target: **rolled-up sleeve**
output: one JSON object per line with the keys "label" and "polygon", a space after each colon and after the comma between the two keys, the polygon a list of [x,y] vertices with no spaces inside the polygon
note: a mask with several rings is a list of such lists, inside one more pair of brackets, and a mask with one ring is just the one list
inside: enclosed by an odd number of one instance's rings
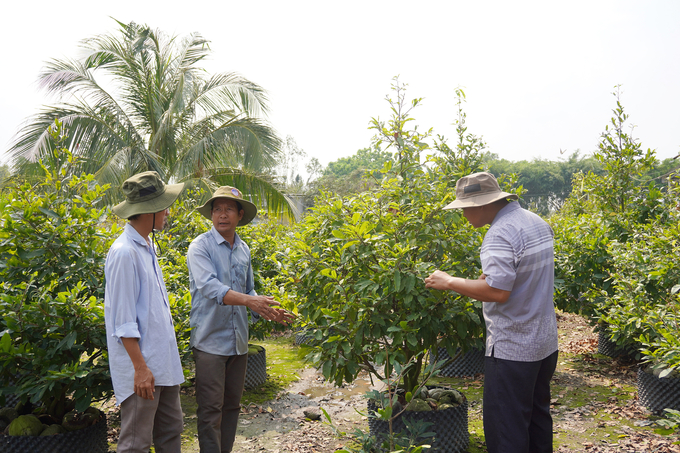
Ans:
{"label": "rolled-up sleeve", "polygon": [[209,252],[201,242],[192,242],[189,247],[187,255],[187,263],[193,278],[193,281],[197,289],[205,299],[216,301],[214,302],[222,306],[224,297],[231,288],[221,282],[218,278],[217,271],[211,259]]}
{"label": "rolled-up sleeve", "polygon": [[108,301],[116,301],[109,306],[113,330],[112,336],[120,343],[122,338],[141,338],[137,321],[136,302],[139,298],[140,286],[139,278],[135,269],[134,260],[129,250],[112,250],[107,259],[108,267],[106,290],[108,294]]}

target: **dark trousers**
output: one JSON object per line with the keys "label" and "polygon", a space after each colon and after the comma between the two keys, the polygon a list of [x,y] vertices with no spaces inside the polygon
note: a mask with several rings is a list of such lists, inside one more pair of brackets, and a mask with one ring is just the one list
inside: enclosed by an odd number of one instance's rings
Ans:
{"label": "dark trousers", "polygon": [[543,360],[535,362],[522,362],[499,359],[492,356],[485,359],[485,370],[483,404],[483,420],[486,442],[489,453],[539,453],[552,452],[552,418],[550,414],[550,381],[556,368],[558,352],[556,351]]}
{"label": "dark trousers", "polygon": [[200,351],[194,348],[193,355],[195,362],[197,413],[197,427],[200,449],[201,453],[231,453],[235,437],[240,409],[240,403],[244,385],[247,362],[247,355],[235,356],[221,356]]}

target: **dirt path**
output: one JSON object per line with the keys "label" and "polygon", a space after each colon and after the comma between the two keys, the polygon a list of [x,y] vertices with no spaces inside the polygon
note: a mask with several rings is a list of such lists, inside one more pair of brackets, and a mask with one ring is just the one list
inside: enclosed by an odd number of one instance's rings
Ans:
{"label": "dirt path", "polygon": [[[560,337],[560,357],[552,385],[552,403],[556,451],[560,453],[582,452],[595,453],[634,452],[679,453],[678,436],[663,436],[655,434],[651,414],[638,405],[636,380],[637,364],[613,359],[597,354],[597,335],[580,316],[559,313],[558,322]],[[363,394],[372,387],[366,378],[359,379],[353,384],[341,389],[325,382],[316,370],[310,368],[297,371],[301,378],[272,400],[260,405],[252,404],[242,409],[234,452],[311,453],[330,453],[347,443],[347,438],[337,437],[326,423],[306,419],[305,411],[319,413],[321,407],[326,410],[339,430],[349,434],[357,428],[367,430],[367,419],[356,411],[365,412],[366,404]],[[471,437],[469,453],[486,452],[481,419],[482,375],[475,378],[447,378],[446,383],[462,390],[469,399],[469,426]],[[194,430],[186,429],[184,453],[199,452]],[[187,415],[187,429],[192,422],[195,428],[195,415]],[[184,415],[193,413],[191,407],[183,401]]]}
{"label": "dirt path", "polygon": [[[561,356],[553,382],[553,409],[555,436],[559,453],[580,452],[604,453],[615,452],[680,452],[680,445],[673,445],[679,438],[656,435],[652,429],[649,412],[638,405],[636,387],[637,364],[613,359],[597,355],[597,333],[579,316],[568,314],[558,314]],[[369,387],[367,380],[362,379],[347,388],[339,389],[324,382],[322,376],[314,370],[308,369],[301,374],[301,380],[265,408],[245,408],[237,440],[237,451],[249,452],[256,451],[278,452],[331,453],[346,442],[334,436],[330,428],[318,421],[305,420],[304,411],[321,407],[327,410],[335,423],[342,431],[350,433],[356,428],[367,429],[367,421],[355,409],[365,412],[365,399],[361,396]],[[479,376],[475,379],[453,379],[452,384],[462,387],[470,394],[470,417],[472,433],[470,451],[486,452],[481,439],[482,431],[478,428],[481,417],[481,389]]]}
{"label": "dirt path", "polygon": [[265,405],[245,407],[241,416],[234,450],[245,452],[261,451],[274,452],[333,452],[345,443],[334,436],[330,427],[319,421],[310,421],[304,412],[318,414],[325,418],[320,410],[321,406],[330,416],[334,423],[344,432],[350,432],[357,428],[367,428],[366,418],[359,414],[354,408],[365,411],[365,400],[362,395],[371,388],[370,382],[362,377],[353,384],[340,389],[325,382],[321,374],[310,368],[300,372],[300,379],[276,399]]}

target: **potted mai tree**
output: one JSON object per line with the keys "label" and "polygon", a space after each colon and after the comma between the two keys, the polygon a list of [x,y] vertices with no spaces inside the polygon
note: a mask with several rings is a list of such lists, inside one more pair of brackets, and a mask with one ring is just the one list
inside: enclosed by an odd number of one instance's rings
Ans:
{"label": "potted mai tree", "polygon": [[[67,150],[56,147],[52,162],[35,164],[38,183],[9,181],[0,193],[0,311],[0,405],[0,450],[10,452],[46,450],[108,452],[105,414],[90,406],[93,402],[109,398],[112,390],[107,360],[103,302],[104,285],[103,264],[110,242],[117,233],[115,224],[104,228],[105,208],[99,208],[106,188],[98,186],[91,175],[75,176],[78,164]],[[58,122],[52,133],[58,144],[62,138]]]}
{"label": "potted mai tree", "polygon": [[[423,381],[435,372],[437,367],[426,363],[425,352],[443,347],[454,357],[459,346],[466,352],[470,342],[480,338],[484,328],[480,303],[450,292],[433,291],[425,288],[424,278],[438,268],[473,279],[479,275],[478,249],[483,235],[470,226],[460,213],[441,209],[451,200],[456,179],[480,169],[482,143],[470,135],[465,136],[464,115],[459,111],[459,145],[451,150],[440,137],[435,155],[426,166],[419,161],[427,136],[406,128],[411,119],[404,98],[404,87],[397,81],[393,87],[397,97],[390,101],[394,113],[388,125],[373,119],[373,127],[377,130],[376,145],[386,143],[395,149],[395,160],[387,162],[382,170],[372,174],[380,187],[371,191],[343,199],[324,194],[316,198],[315,205],[299,226],[290,253],[289,283],[291,292],[296,290],[300,315],[315,332],[315,341],[308,358],[320,367],[325,377],[339,385],[352,382],[362,369],[389,385],[386,392],[369,394],[369,405],[371,432],[387,442],[388,451],[426,441],[422,432],[429,430],[435,433],[433,448],[445,451],[462,451],[468,446],[467,405],[463,396],[450,393],[444,409],[432,400],[416,402],[419,397],[430,397]],[[412,415],[419,411],[448,413],[460,402],[465,409],[460,441],[457,445],[446,444],[447,434],[442,431],[450,421],[428,427],[414,421]],[[387,423],[388,433],[383,434],[372,428],[378,416]],[[411,433],[399,432],[402,420],[411,426]]]}

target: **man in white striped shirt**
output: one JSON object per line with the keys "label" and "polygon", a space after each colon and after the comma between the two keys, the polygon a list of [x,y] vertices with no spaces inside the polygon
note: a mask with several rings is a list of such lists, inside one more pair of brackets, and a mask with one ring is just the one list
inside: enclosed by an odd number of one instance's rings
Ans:
{"label": "man in white striped shirt", "polygon": [[482,275],[476,281],[451,276],[439,269],[425,279],[426,287],[442,290],[452,290],[485,303],[483,309],[487,332],[483,410],[484,428],[488,452],[493,453],[535,453],[552,452],[552,419],[550,413],[550,382],[557,363],[558,336],[553,300],[554,269],[553,232],[548,224],[538,216],[522,208],[519,203],[508,201],[519,197],[502,191],[493,174],[482,172],[463,177],[456,184],[456,199],[444,209],[463,209],[463,215],[476,228],[491,225],[484,239],[481,250]]}

